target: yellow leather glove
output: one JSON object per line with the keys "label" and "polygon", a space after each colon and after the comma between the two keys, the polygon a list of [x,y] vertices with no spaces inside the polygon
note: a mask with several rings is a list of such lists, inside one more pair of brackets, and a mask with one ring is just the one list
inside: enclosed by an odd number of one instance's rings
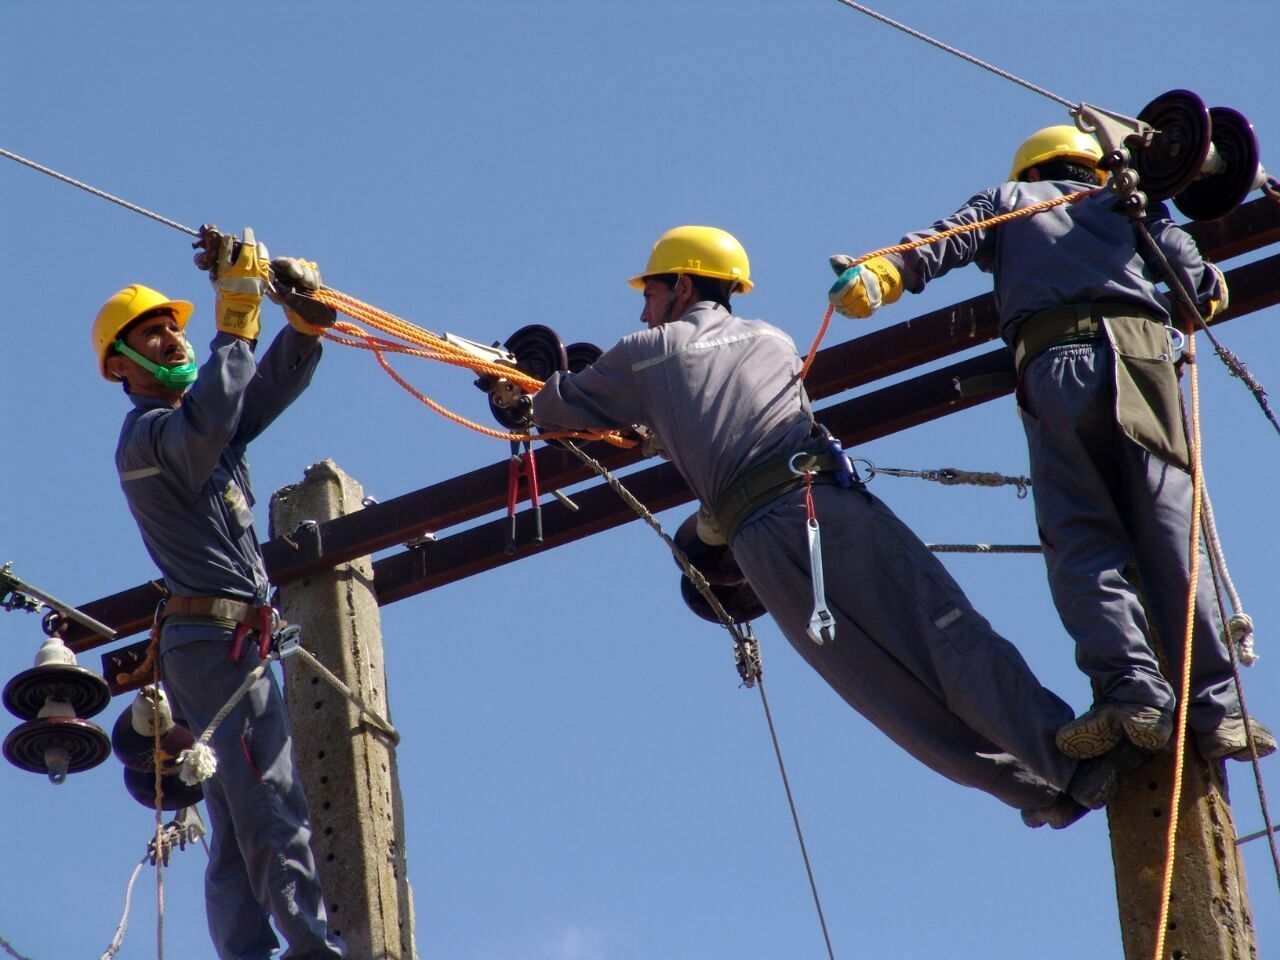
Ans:
{"label": "yellow leather glove", "polygon": [[858,266],[849,266],[850,258],[842,255],[830,257],[832,266],[839,274],[839,278],[829,291],[828,297],[835,310],[844,316],[861,319],[869,318],[881,305],[894,303],[900,298],[903,288],[901,276],[895,266],[884,257],[876,257]]}
{"label": "yellow leather glove", "polygon": [[1216,295],[1208,301],[1207,308],[1206,320],[1212,319],[1227,309],[1229,305],[1229,292],[1224,273],[1217,265],[1206,261],[1203,266],[1217,278],[1217,288]]}
{"label": "yellow leather glove", "polygon": [[279,257],[270,262],[272,281],[266,292],[270,299],[281,306],[290,325],[299,332],[311,336],[318,336],[336,321],[336,310],[315,299],[311,294],[323,286],[318,266],[315,262],[294,258]]}
{"label": "yellow leather glove", "polygon": [[269,281],[268,251],[265,245],[257,243],[252,228],[245,228],[242,242],[230,235],[221,236],[217,259],[210,270],[210,278],[216,292],[215,323],[219,331],[250,340],[257,340],[260,328],[260,304]]}

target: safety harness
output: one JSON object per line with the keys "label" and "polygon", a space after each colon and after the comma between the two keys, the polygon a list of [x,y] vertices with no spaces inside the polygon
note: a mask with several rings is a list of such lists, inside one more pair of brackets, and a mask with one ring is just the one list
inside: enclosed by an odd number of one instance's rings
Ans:
{"label": "safety harness", "polygon": [[228,659],[237,664],[242,662],[245,652],[245,640],[250,632],[257,631],[259,635],[257,647],[260,659],[265,659],[270,649],[274,629],[279,624],[278,614],[270,604],[256,605],[246,601],[220,596],[171,596],[161,605],[156,615],[156,626],[173,617],[209,618],[234,628]]}

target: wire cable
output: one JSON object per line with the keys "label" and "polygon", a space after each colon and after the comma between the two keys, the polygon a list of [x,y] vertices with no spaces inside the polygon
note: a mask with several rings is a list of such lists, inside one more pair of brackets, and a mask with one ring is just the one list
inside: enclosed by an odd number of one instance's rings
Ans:
{"label": "wire cable", "polygon": [[197,238],[201,235],[197,230],[172,220],[56,171],[0,147],[0,156],[4,156],[30,168],[114,203],[192,236]]}
{"label": "wire cable", "polygon": [[836,0],[841,4],[871,17],[984,69],[1071,109],[1076,108],[1076,104],[1026,80],[908,26],[892,19],[852,0]]}

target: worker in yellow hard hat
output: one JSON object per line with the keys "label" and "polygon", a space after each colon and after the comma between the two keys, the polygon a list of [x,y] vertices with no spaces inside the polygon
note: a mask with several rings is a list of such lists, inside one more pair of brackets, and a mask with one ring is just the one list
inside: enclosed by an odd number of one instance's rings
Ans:
{"label": "worker in yellow hard hat", "polygon": [[[723,229],[682,225],[659,236],[643,270],[628,281],[644,295],[641,319],[646,329],[630,334],[580,372],[553,374],[532,400],[532,420],[546,429],[623,428],[639,424],[682,475],[702,505],[695,534],[703,543],[731,550],[753,596],[743,596],[740,583],[719,597],[740,616],[763,604],[795,648],[842,698],[911,754],[952,781],[976,787],[1021,810],[1041,811],[1040,819],[1060,828],[1108,802],[1118,771],[1112,759],[1078,762],[1055,749],[1054,732],[1073,716],[1068,704],[1040,685],[1015,647],[994,632],[927,547],[859,482],[839,445],[815,420],[799,374],[801,363],[792,340],[779,328],[733,314],[732,296],[752,289],[752,272],[743,246]],[[688,552],[705,560],[709,551],[699,547]]]}
{"label": "worker in yellow hard hat", "polygon": [[[1076,660],[1098,694],[1094,706],[1058,730],[1057,746],[1069,756],[1088,759],[1129,743],[1148,751],[1159,750],[1171,737],[1186,625],[1192,491],[1189,448],[1181,416],[1176,361],[1178,338],[1168,325],[1181,317],[1157,286],[1166,275],[1149,243],[1155,244],[1207,316],[1225,307],[1228,291],[1222,271],[1202,259],[1193,239],[1171,220],[1164,204],[1151,202],[1137,225],[1112,193],[1103,189],[1102,150],[1093,138],[1071,126],[1051,126],[1033,133],[1016,149],[1007,183],[979,193],[931,229],[902,238],[906,242],[1084,191],[1086,196],[1030,215],[852,266],[843,255],[831,258],[839,278],[828,294],[834,308],[861,319],[954,268],[973,263],[993,274],[1000,333],[1013,353],[1019,409],[1029,445],[1033,495],[1053,599],[1076,646]],[[1246,722],[1233,680],[1232,660],[1219,625],[1207,559],[1202,553],[1197,588],[1188,722],[1205,758],[1251,759],[1250,734],[1260,756],[1275,752],[1276,738],[1260,722]],[[1162,672],[1147,618],[1164,641],[1169,677]],[[1134,557],[1146,595],[1140,596],[1124,571]]]}
{"label": "worker in yellow hard hat", "polygon": [[[198,262],[208,270],[216,292],[213,337],[208,358],[199,367],[186,337],[194,307],[141,284],[128,285],[108,299],[94,319],[91,337],[97,368],[104,378],[122,383],[133,405],[125,420],[114,458],[123,490],[146,547],[163,575],[166,597],[158,612],[160,666],[165,687],[177,713],[192,730],[204,731],[268,652],[276,620],[267,599],[269,586],[254,525],[246,448],[308,385],[321,355],[319,334],[336,319],[334,311],[309,295],[321,285],[315,263],[281,258],[273,261],[247,228],[241,240],[205,227]],[[280,944],[274,929],[288,942],[288,956],[341,959],[346,945],[330,931],[310,840],[307,800],[295,772],[287,713],[272,672],[266,671],[211,734],[217,769],[201,784],[210,819],[211,847],[205,882],[209,928],[219,958],[272,956]],[[289,322],[256,360],[263,295],[281,303]]]}

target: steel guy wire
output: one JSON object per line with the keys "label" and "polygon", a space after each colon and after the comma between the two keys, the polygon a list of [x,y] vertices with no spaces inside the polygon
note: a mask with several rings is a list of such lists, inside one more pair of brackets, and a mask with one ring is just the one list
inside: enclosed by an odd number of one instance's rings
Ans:
{"label": "steel guy wire", "polygon": [[40,172],[121,206],[185,233],[193,237],[199,238],[199,232],[187,226],[167,218],[44,166],[0,147],[1,155]]}
{"label": "steel guy wire", "polygon": [[841,4],[871,17],[984,69],[1071,109],[1075,109],[1078,105],[1047,90],[965,52],[938,40],[924,33],[892,19],[852,0],[836,0]]}
{"label": "steel guy wire", "polygon": [[[736,646],[744,641],[742,632],[711,591],[703,575],[689,561],[645,505],[634,496],[607,468],[572,441],[564,440],[563,445],[588,467],[600,476],[637,515],[641,519],[650,526],[670,549],[678,564],[703,595],[721,622],[734,638]],[[755,681],[759,692],[798,842],[828,955],[831,960],[836,960],[815,878],[769,705],[765,694],[763,676],[759,673]]]}

